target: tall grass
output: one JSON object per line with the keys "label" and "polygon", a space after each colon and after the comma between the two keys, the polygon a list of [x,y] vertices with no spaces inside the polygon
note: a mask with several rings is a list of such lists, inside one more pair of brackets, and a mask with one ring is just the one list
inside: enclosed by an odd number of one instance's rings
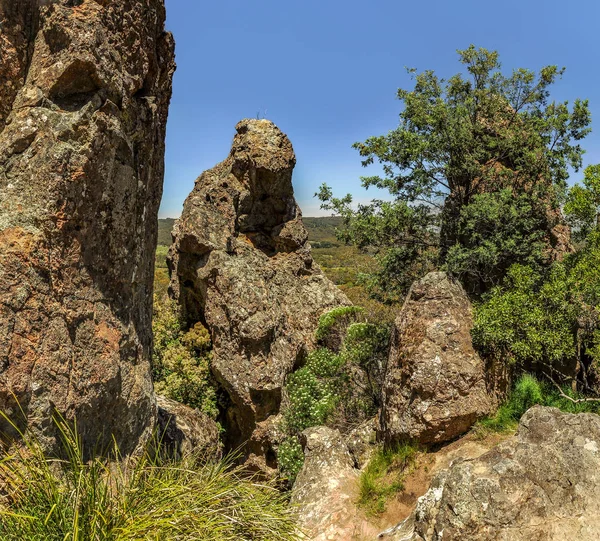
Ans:
{"label": "tall grass", "polygon": [[392,448],[380,448],[369,462],[361,474],[359,481],[359,506],[363,508],[368,515],[375,515],[383,513],[386,508],[388,499],[394,495],[404,490],[404,479],[410,467],[414,463],[418,450],[415,445],[408,443],[401,443]]}
{"label": "tall grass", "polygon": [[47,457],[38,442],[29,434],[24,435],[25,446],[0,457],[0,538],[4,541],[129,541],[137,540],[218,541],[285,541],[298,539],[293,512],[284,497],[273,486],[249,477],[228,462],[201,464],[198,457],[189,456],[176,463],[149,451],[135,459],[109,461],[100,457],[84,462],[81,442],[76,432],[61,421],[57,421],[64,443],[65,459]]}

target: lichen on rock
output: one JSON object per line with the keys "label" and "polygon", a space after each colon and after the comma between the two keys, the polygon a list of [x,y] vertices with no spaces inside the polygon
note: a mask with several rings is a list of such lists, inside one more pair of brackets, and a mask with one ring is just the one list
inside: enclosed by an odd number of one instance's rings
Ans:
{"label": "lichen on rock", "polygon": [[467,431],[476,421],[491,412],[495,403],[494,393],[489,393],[484,363],[475,350],[471,341],[472,307],[467,295],[459,283],[444,272],[432,272],[413,284],[396,321],[383,388],[383,404],[381,410],[381,437],[388,445],[405,439],[425,444],[439,443],[451,440]]}
{"label": "lichen on rock", "polygon": [[[47,448],[56,448],[57,433],[52,418],[55,413],[77,422],[86,450],[99,452],[116,442],[126,454],[150,435],[157,410],[150,374],[152,291],[158,208],[162,193],[165,128],[174,67],[173,37],[164,31],[165,11],[163,0],[115,2],[57,0],[50,2],[0,0],[0,410],[28,425]],[[21,407],[26,419],[17,419]],[[2,425],[0,429],[6,435],[10,427]]]}
{"label": "lichen on rock", "polygon": [[313,261],[300,211],[293,194],[292,174],[296,159],[290,140],[274,124],[266,120],[243,120],[238,124],[230,153],[226,160],[200,175],[173,232],[174,242],[170,250],[171,291],[180,304],[185,321],[190,325],[200,321],[210,330],[213,346],[212,370],[227,396],[223,422],[227,447],[234,450],[241,445],[249,466],[265,471],[276,467],[274,444],[286,376],[302,363],[306,354],[315,344],[314,333],[320,316],[334,307],[350,303]]}

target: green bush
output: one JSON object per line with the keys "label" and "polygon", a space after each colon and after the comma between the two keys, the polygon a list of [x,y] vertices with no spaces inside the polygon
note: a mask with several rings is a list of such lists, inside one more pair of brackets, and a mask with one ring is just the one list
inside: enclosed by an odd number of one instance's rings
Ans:
{"label": "green bush", "polygon": [[210,371],[211,343],[208,331],[199,323],[187,331],[182,328],[176,303],[168,299],[156,296],[154,303],[153,334],[154,338],[153,373],[156,391],[172,399],[202,411],[216,419],[217,414],[215,385]]}
{"label": "green bush", "polygon": [[339,355],[333,353],[325,348],[321,348],[309,354],[307,364],[303,367],[289,376],[286,387],[289,400],[289,407],[285,410],[284,415],[287,430],[291,433],[298,433],[309,427],[325,424],[335,407],[339,399],[339,386],[342,376],[340,369],[343,363],[343,358]]}
{"label": "green bush", "polygon": [[41,447],[30,435],[24,435],[26,447],[3,456],[0,462],[0,485],[7,497],[0,500],[0,538],[4,541],[122,541],[156,540],[199,541],[271,541],[299,539],[295,526],[294,516],[284,496],[271,485],[257,480],[226,462],[202,465],[196,457],[189,456],[177,462],[166,461],[155,454],[147,453],[136,459],[121,460],[116,451],[112,462],[100,458],[84,461],[81,443],[75,432],[60,421],[67,459],[59,460],[46,456]]}
{"label": "green bush", "polygon": [[404,490],[404,481],[407,471],[414,462],[419,448],[411,443],[401,443],[392,448],[380,448],[371,459],[361,474],[359,481],[359,497],[358,504],[370,515],[380,514],[385,511],[389,497]]}
{"label": "green bush", "polygon": [[563,411],[571,413],[600,413],[600,403],[593,401],[585,401],[585,395],[573,392],[569,387],[564,387],[559,390],[556,386],[546,381],[541,381],[531,374],[524,374],[517,381],[506,402],[500,406],[495,415],[482,420],[478,423],[477,428],[484,431],[503,432],[515,429],[522,415],[530,408],[535,405],[540,405],[557,408]]}
{"label": "green bush", "polygon": [[334,309],[320,316],[316,332],[316,338],[319,342],[325,339],[336,329],[343,328],[360,314],[363,310],[360,306],[342,306]]}
{"label": "green bush", "polygon": [[381,382],[389,341],[389,327],[385,325],[375,325],[367,323],[349,323],[346,319],[360,312],[357,307],[345,307],[336,309],[321,317],[317,336],[324,340],[330,332],[340,332],[340,321],[344,319],[345,331],[338,352],[322,347],[310,353],[304,366],[288,376],[285,388],[287,398],[283,412],[283,430],[285,437],[278,450],[279,469],[284,477],[293,482],[303,463],[303,454],[298,439],[299,434],[307,428],[322,425],[335,426],[342,429],[353,426],[376,414],[379,405]]}
{"label": "green bush", "polygon": [[278,466],[281,473],[288,481],[293,483],[304,463],[304,456],[302,446],[300,442],[296,436],[290,436],[281,442],[278,449]]}

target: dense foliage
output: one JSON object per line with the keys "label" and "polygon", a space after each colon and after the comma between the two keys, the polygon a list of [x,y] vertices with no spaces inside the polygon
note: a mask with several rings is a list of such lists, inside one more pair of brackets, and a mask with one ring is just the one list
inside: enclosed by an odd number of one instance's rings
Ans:
{"label": "dense foliage", "polygon": [[488,292],[477,308],[473,333],[474,343],[488,356],[506,360],[523,368],[533,370],[549,377],[570,378],[588,391],[597,385],[600,356],[600,231],[598,227],[597,165],[586,169],[584,186],[576,185],[570,191],[565,209],[569,220],[578,226],[577,234],[583,242],[578,250],[543,271],[530,265],[513,265],[509,270],[505,281]]}
{"label": "dense foliage", "polygon": [[[279,468],[284,476],[293,480],[302,466],[303,456],[298,437],[303,430],[312,426],[327,425],[338,427],[343,431],[375,415],[380,403],[380,392],[389,339],[389,327],[357,321],[352,322],[348,319],[361,313],[358,307],[336,308],[322,316],[315,334],[319,340],[328,343],[331,347],[322,347],[310,353],[305,365],[289,376],[285,388],[287,399],[283,412],[283,429],[286,436],[278,450]],[[343,332],[342,340],[338,340],[336,336]]]}
{"label": "dense foliage", "polygon": [[[550,87],[564,72],[555,66],[543,67],[539,73],[520,68],[507,75],[503,74],[497,53],[471,47],[458,53],[467,75],[460,73],[446,80],[429,71],[419,73],[409,70],[416,82],[413,90],[399,89],[398,96],[404,105],[398,128],[385,135],[372,137],[354,145],[364,159],[364,167],[379,161],[385,175],[362,177],[363,185],[388,191],[393,201],[375,201],[353,207],[351,195],[336,199],[329,187],[323,184],[318,195],[324,207],[343,217],[346,226],[340,232],[340,238],[364,248],[373,247],[379,251],[380,269],[371,281],[375,293],[397,299],[414,279],[434,266],[448,265],[463,277],[470,290],[480,292],[499,282],[511,264],[525,260],[537,266],[548,262],[548,249],[552,241],[552,230],[560,221],[560,204],[563,198],[570,166],[576,170],[581,166],[583,151],[578,142],[589,132],[590,115],[586,101],[576,100],[573,105],[550,101]],[[500,212],[510,220],[503,232],[490,236],[486,233],[497,224],[497,217]]]}
{"label": "dense foliage", "polygon": [[216,419],[217,413],[215,385],[210,371],[211,343],[208,331],[199,323],[187,330],[183,329],[176,303],[166,298],[156,295],[154,305],[153,332],[154,337],[153,376],[157,393],[202,411]]}

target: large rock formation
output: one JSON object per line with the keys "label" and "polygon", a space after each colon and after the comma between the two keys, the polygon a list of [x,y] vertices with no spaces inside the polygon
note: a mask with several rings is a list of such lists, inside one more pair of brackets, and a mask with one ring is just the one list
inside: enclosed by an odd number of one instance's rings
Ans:
{"label": "large rock formation", "polygon": [[491,411],[493,402],[486,388],[484,364],[474,349],[471,341],[472,307],[466,294],[460,284],[441,272],[433,272],[413,284],[395,324],[383,389],[383,402],[380,421],[383,438],[387,443],[408,439],[427,444],[448,441],[465,432],[477,420]]}
{"label": "large rock formation", "polygon": [[274,124],[266,120],[244,120],[237,125],[232,148],[227,159],[199,177],[174,230],[174,243],[170,250],[171,289],[181,306],[184,317],[190,326],[199,321],[209,329],[214,347],[212,369],[231,402],[224,420],[228,448],[235,448],[244,442],[247,457],[258,462],[256,467],[275,466],[275,454],[272,448],[273,433],[277,424],[274,417],[279,411],[285,377],[301,363],[308,349],[314,345],[314,334],[319,316],[334,307],[349,303],[344,295],[325,277],[312,258],[300,211],[293,196],[292,173],[296,160],[290,141]]}
{"label": "large rock formation", "polygon": [[165,127],[174,67],[173,39],[164,29],[165,12],[163,0],[118,1],[94,0],[0,0],[0,410],[17,417],[17,401],[44,445],[55,446],[54,412],[75,420],[87,449],[110,447],[113,435],[124,453],[131,451],[151,430],[156,411],[150,372],[152,282],[157,228],[157,212],[162,192]]}
{"label": "large rock formation", "polygon": [[528,411],[521,420],[517,435],[476,459],[457,462],[436,478],[427,494],[420,498],[414,513],[403,523],[380,537],[401,541],[450,541],[457,540],[484,541],[594,541],[600,538],[600,417],[593,414],[565,414],[556,409],[537,406]]}

